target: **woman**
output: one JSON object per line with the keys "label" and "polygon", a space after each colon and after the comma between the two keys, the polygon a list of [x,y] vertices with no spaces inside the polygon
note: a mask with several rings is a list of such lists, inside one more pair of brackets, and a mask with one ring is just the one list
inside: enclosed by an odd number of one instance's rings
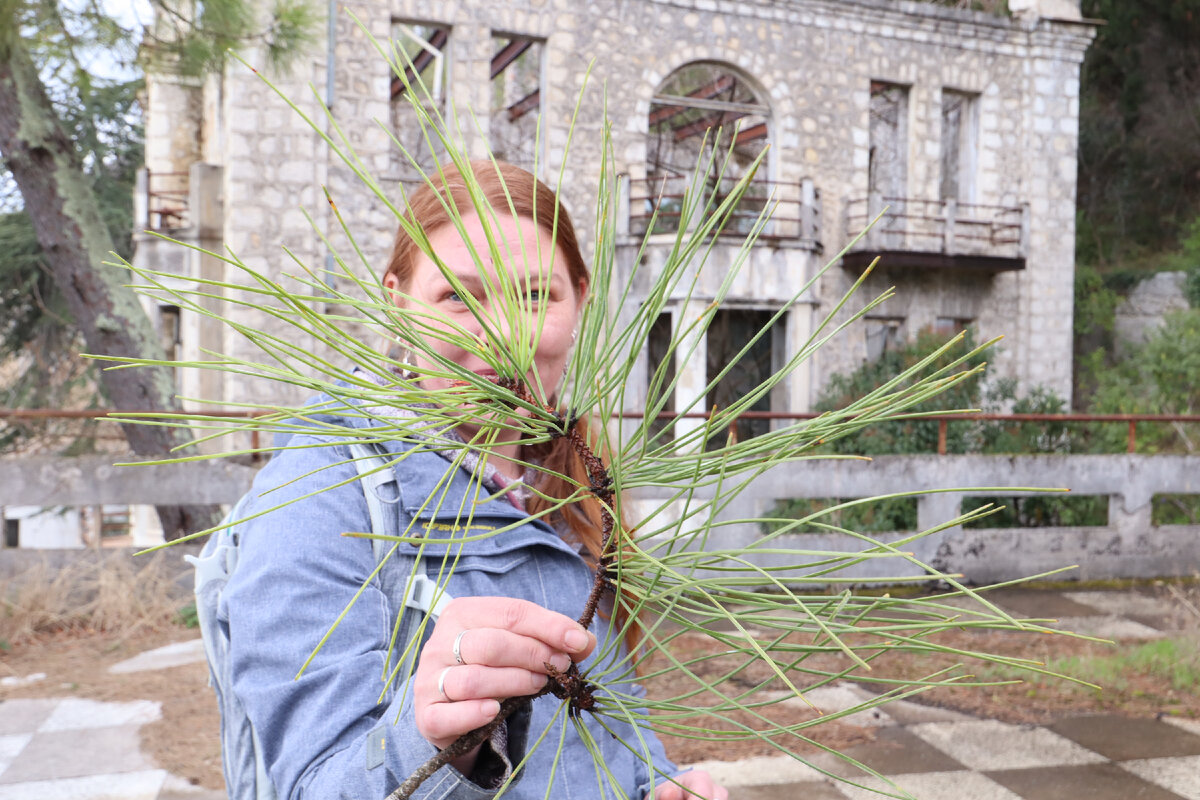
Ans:
{"label": "woman", "polygon": [[[345,444],[319,433],[294,436],[258,476],[247,516],[291,502],[246,524],[237,568],[226,591],[234,691],[253,723],[280,798],[383,798],[440,749],[496,717],[500,698],[532,694],[575,661],[585,672],[611,628],[599,615],[585,631],[575,620],[592,585],[600,544],[595,499],[542,520],[529,517],[572,490],[567,482],[523,469],[527,462],[585,481],[586,472],[565,436],[539,448],[520,444],[517,426],[481,426],[478,408],[446,408],[459,416],[430,440],[384,443],[396,460],[395,530],[431,533],[417,564],[432,578],[444,577],[443,560],[454,567],[446,589],[453,599],[435,621],[409,682],[381,690],[379,681],[396,667],[387,654],[418,548],[406,544],[371,578],[377,564],[369,541],[339,534],[370,529],[368,510]],[[546,185],[516,167],[474,161],[470,168],[494,214],[476,215],[463,176],[448,168],[439,192],[424,186],[411,199],[407,218],[425,233],[443,271],[401,226],[383,282],[427,346],[414,348],[409,367],[426,390],[465,400],[463,371],[492,382],[514,377],[514,363],[529,367],[517,380],[538,404],[552,406],[573,345],[590,278],[570,220]],[[490,739],[444,766],[419,789],[416,797],[488,798],[509,779],[533,740],[542,738],[504,793],[511,798],[641,798],[654,786],[659,800],[727,797],[703,771],[677,774],[655,736],[624,730],[631,746],[652,756],[654,771],[585,712],[583,716],[612,780],[596,771],[594,757],[572,729],[565,732],[565,751],[555,759],[563,722],[559,699],[544,696],[500,725]],[[367,428],[373,415],[412,416],[406,409],[373,408],[326,423]],[[463,464],[461,446],[437,448],[437,435],[472,442],[490,434],[486,459],[473,449]],[[298,678],[296,673],[336,616],[349,610]],[[461,345],[465,336],[486,344],[492,357]],[[400,641],[413,630],[411,615],[403,615]],[[451,202],[461,215],[461,228],[445,210]],[[504,527],[494,538],[471,536]],[[488,267],[479,271],[473,249]]]}

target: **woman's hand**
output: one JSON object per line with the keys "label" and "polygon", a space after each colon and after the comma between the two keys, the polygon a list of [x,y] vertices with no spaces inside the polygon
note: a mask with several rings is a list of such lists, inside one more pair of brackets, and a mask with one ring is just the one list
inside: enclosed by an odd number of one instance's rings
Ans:
{"label": "woman's hand", "polygon": [[414,681],[415,720],[419,733],[441,750],[462,735],[495,719],[502,699],[536,693],[547,683],[547,663],[561,671],[590,654],[596,643],[595,637],[570,618],[527,601],[500,597],[465,597],[452,600],[440,616],[428,641],[423,645]]}
{"label": "woman's hand", "polygon": [[709,774],[703,770],[693,770],[675,777],[676,783],[668,781],[659,784],[655,787],[654,794],[655,800],[689,800],[693,798],[702,798],[706,800],[728,800],[728,791],[714,782]]}

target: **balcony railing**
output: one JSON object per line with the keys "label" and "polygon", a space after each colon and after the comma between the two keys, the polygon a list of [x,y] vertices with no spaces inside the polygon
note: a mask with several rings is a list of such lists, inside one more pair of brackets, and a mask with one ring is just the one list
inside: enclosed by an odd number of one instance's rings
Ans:
{"label": "balcony railing", "polygon": [[[719,235],[743,237],[752,231],[764,210],[770,210],[770,217],[760,234],[761,238],[781,240],[786,239],[808,241],[815,245],[820,241],[820,204],[819,193],[810,179],[792,182],[754,181],[750,183]],[[731,178],[698,180],[689,176],[673,175],[628,181],[629,233],[633,235],[672,234],[679,232],[685,200],[697,191],[702,192],[702,200],[716,209],[732,190],[738,179]]]}
{"label": "balcony railing", "polygon": [[1022,269],[1028,248],[1029,205],[1008,206],[966,203],[950,200],[931,200],[873,195],[847,202],[845,219],[847,240],[857,236],[878,216],[878,221],[850,250],[855,254],[905,253],[924,257],[932,265],[941,260],[947,265],[953,265],[955,259],[962,263],[976,262],[980,265],[1003,269]]}
{"label": "balcony railing", "polygon": [[189,226],[189,173],[185,171],[152,171],[147,168],[139,171],[135,190],[137,222],[144,229],[159,231],[183,228]]}

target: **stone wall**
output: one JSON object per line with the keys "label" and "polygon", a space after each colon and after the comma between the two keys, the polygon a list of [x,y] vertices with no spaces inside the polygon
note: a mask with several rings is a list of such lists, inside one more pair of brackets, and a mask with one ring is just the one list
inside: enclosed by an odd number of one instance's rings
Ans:
{"label": "stone wall", "polygon": [[[400,196],[388,132],[391,72],[368,37],[386,43],[396,21],[447,26],[447,93],[471,152],[482,155],[489,125],[489,68],[495,31],[545,40],[541,104],[545,141],[542,175],[559,188],[581,229],[589,230],[600,158],[605,103],[610,117],[617,170],[636,180],[646,176],[648,118],[655,93],[676,69],[698,61],[727,63],[770,108],[768,179],[793,185],[810,178],[824,209],[818,240],[776,260],[788,264],[759,286],[749,305],[775,309],[847,243],[843,221],[849,201],[868,196],[871,82],[908,86],[905,191],[914,198],[939,198],[942,91],[948,89],[977,97],[977,149],[973,203],[1029,207],[1024,270],[975,274],[963,270],[922,273],[894,261],[883,265],[841,315],[851,314],[876,292],[896,284],[899,297],[880,313],[903,318],[910,332],[945,318],[974,320],[983,337],[1007,337],[992,362],[1026,389],[1038,383],[1070,396],[1074,219],[1079,65],[1094,31],[1087,22],[1039,16],[1037,2],[1015,19],[903,0],[601,0],[584,4],[564,0],[460,1],[362,0],[339,4],[332,70],[320,49],[288,77],[272,77],[282,92],[316,123],[316,131],[304,124],[258,75],[236,63],[203,90],[204,121],[196,128],[207,159],[224,167],[225,243],[250,266],[275,277],[290,266],[280,244],[315,269],[334,262],[300,211],[307,208],[338,254],[359,274],[379,273],[389,250]],[[834,339],[790,384],[784,410],[806,411],[829,373],[852,369],[867,353],[861,325]],[[788,340],[800,345],[848,288],[855,275],[835,263],[811,292],[787,312]],[[295,390],[226,380],[221,399],[228,402],[296,400]],[[378,193],[367,190],[335,153],[344,135],[364,169],[379,177]],[[319,192],[326,185],[365,257],[358,259]],[[243,343],[225,336],[226,353],[257,358]],[[563,163],[569,128],[583,91],[569,156]],[[699,372],[683,381],[695,393],[704,387]],[[798,243],[767,243],[759,246],[783,252]],[[250,307],[236,317],[264,324]],[[321,101],[330,101],[332,121],[324,116]],[[632,258],[632,238],[618,258]]]}

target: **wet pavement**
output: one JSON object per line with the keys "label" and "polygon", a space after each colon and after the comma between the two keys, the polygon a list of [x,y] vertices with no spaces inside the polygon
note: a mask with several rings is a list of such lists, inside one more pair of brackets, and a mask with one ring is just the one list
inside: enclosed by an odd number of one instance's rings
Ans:
{"label": "wet pavement", "polygon": [[[1014,725],[899,700],[848,720],[877,728],[875,740],[844,752],[921,800],[1200,800],[1200,720],[1128,718],[1110,715],[1066,716],[1047,726]],[[222,800],[225,794],[198,788],[158,767],[139,747],[139,727],[160,718],[157,702],[108,703],[76,698],[11,699],[0,704],[0,800]],[[989,596],[1013,615],[1057,618],[1063,628],[1118,639],[1153,640],[1179,628],[1178,606],[1149,591],[1077,591],[1011,590]],[[814,766],[853,779],[857,786],[834,780],[814,768],[780,756],[703,764],[740,800],[874,800],[882,796],[869,789],[887,787],[885,780],[864,775],[833,756],[820,756]],[[204,658],[198,641],[156,650],[112,667],[116,672],[162,669]],[[808,694],[808,699],[826,711],[849,707],[870,695],[855,684],[845,683]]]}

